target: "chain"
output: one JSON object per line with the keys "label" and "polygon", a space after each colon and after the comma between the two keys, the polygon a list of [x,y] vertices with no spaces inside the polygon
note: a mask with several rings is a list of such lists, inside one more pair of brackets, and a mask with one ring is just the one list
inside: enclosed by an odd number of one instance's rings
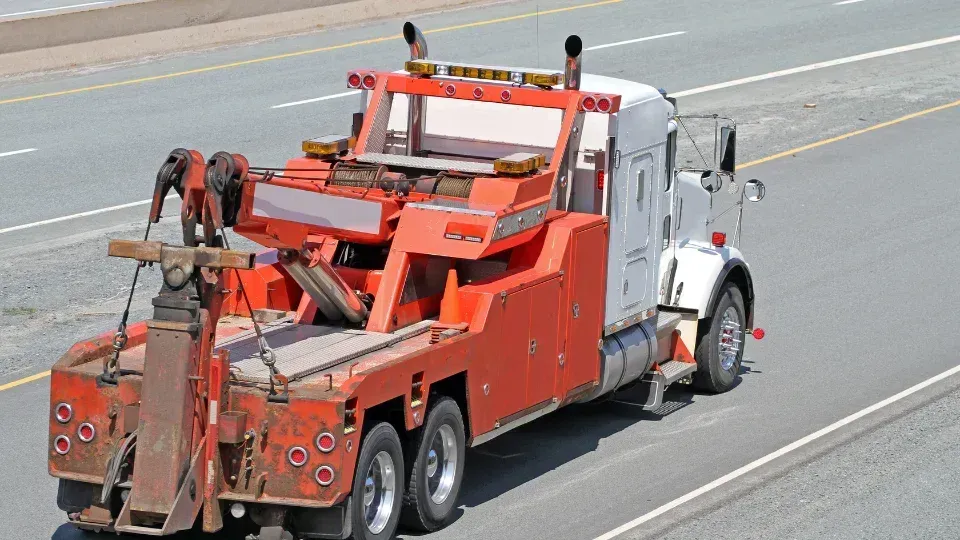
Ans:
{"label": "chain", "polygon": [[[275,381],[274,377],[279,374],[279,370],[275,367],[276,361],[276,356],[274,352],[267,342],[265,337],[262,332],[261,328],[254,315],[252,307],[241,278],[239,271],[234,269],[238,282],[238,291],[243,299],[250,314],[253,327],[257,336],[257,341],[259,349],[259,355],[262,362],[270,371],[270,394],[276,394]],[[228,251],[230,248],[225,229],[222,225],[221,228],[221,236],[225,247]]]}
{"label": "chain", "polygon": [[[103,369],[103,381],[116,381],[119,374],[119,357],[120,353],[126,345],[128,340],[127,329],[127,325],[132,301],[140,271],[144,267],[146,263],[138,262],[124,312],[113,339],[113,354],[105,359]],[[145,243],[149,238],[152,222],[148,220],[144,239]]]}

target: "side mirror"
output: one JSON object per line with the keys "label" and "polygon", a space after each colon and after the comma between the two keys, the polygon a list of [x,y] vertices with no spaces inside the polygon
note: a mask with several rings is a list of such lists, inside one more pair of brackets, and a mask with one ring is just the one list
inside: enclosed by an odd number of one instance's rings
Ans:
{"label": "side mirror", "polygon": [[703,188],[711,194],[719,191],[722,185],[722,181],[719,175],[714,171],[704,171],[701,176],[701,184]]}
{"label": "side mirror", "polygon": [[718,167],[720,171],[731,174],[735,173],[736,165],[736,129],[732,127],[722,127],[720,134],[720,162]]}
{"label": "side mirror", "polygon": [[756,179],[751,179],[745,183],[743,190],[743,194],[746,199],[752,202],[760,202],[765,196],[765,187],[763,183]]}

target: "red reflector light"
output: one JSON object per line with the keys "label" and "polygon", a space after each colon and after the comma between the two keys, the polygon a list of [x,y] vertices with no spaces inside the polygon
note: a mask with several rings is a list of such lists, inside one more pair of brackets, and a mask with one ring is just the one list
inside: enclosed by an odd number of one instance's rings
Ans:
{"label": "red reflector light", "polygon": [[70,441],[68,437],[64,435],[60,435],[55,439],[54,444],[55,451],[60,455],[64,455],[68,453],[70,449],[71,445]]}
{"label": "red reflector light", "polygon": [[95,429],[92,424],[88,423],[84,423],[79,426],[78,431],[78,437],[82,442],[87,443],[91,442],[95,436]]}
{"label": "red reflector light", "polygon": [[761,328],[755,328],[752,332],[753,337],[758,340],[762,340],[765,336],[765,331]]}
{"label": "red reflector light", "polygon": [[482,88],[478,87],[473,90],[473,95],[475,99],[480,99],[483,97],[484,93]]}
{"label": "red reflector light", "polygon": [[605,181],[605,170],[596,170],[596,186],[598,191],[602,191],[604,189]]}
{"label": "red reflector light", "polygon": [[511,92],[508,90],[503,90],[500,96],[502,101],[506,102],[510,101],[511,97]]}
{"label": "red reflector light", "polygon": [[325,432],[318,435],[316,443],[319,450],[325,453],[329,453],[334,449],[336,442],[335,437],[331,433]]}
{"label": "red reflector light", "polygon": [[375,75],[371,74],[366,74],[362,79],[362,87],[367,90],[371,90],[375,87],[377,80]]}
{"label": "red reflector light", "polygon": [[70,421],[72,417],[72,408],[69,404],[63,403],[59,403],[55,408],[55,416],[58,422],[62,423],[66,423]]}
{"label": "red reflector light", "polygon": [[582,101],[582,106],[585,111],[592,112],[596,110],[597,103],[596,99],[590,96],[585,96]]}
{"label": "red reflector light", "polygon": [[348,76],[348,87],[353,88],[360,88],[362,80],[360,75],[356,73],[353,73]]}
{"label": "red reflector light", "polygon": [[308,454],[305,448],[299,447],[294,447],[289,450],[288,455],[288,459],[291,464],[296,467],[300,467],[304,465],[308,458]]}
{"label": "red reflector light", "polygon": [[612,109],[612,102],[609,98],[605,97],[600,97],[596,102],[596,111],[603,113],[609,113]]}
{"label": "red reflector light", "polygon": [[712,244],[716,247],[723,247],[726,242],[726,234],[722,232],[712,232]]}
{"label": "red reflector light", "polygon": [[324,465],[319,467],[316,472],[315,477],[318,483],[322,486],[328,486],[333,482],[334,478],[334,472],[332,468],[328,466]]}
{"label": "red reflector light", "polygon": [[445,92],[447,96],[454,96],[456,92],[456,86],[452,84],[448,84],[445,89]]}

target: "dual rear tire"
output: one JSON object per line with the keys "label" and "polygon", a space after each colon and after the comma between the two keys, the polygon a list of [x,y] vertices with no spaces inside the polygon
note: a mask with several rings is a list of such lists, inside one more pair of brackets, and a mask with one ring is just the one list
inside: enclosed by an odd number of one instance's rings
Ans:
{"label": "dual rear tire", "polygon": [[434,531],[446,525],[452,520],[462,480],[465,454],[465,431],[461,412],[455,400],[439,396],[432,405],[424,426],[413,434],[412,438],[405,450],[395,428],[387,422],[381,422],[368,431],[362,442],[353,484],[353,501],[350,516],[354,538],[358,540],[384,540],[393,538],[400,523],[407,527],[423,531]]}

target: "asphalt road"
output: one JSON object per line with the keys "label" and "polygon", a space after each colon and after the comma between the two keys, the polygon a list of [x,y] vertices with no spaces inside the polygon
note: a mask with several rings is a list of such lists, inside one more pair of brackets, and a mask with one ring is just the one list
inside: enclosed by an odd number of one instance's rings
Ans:
{"label": "asphalt road", "polygon": [[[957,303],[951,291],[958,278],[958,192],[953,175],[960,108],[950,108],[746,169],[741,178],[759,177],[768,185],[768,199],[747,209],[743,246],[753,266],[759,299],[757,323],[769,331],[766,341],[749,343],[742,383],[730,394],[711,396],[675,391],[660,413],[643,412],[623,402],[565,409],[469,453],[461,516],[451,527],[426,538],[594,538],[818,429],[958,364]],[[353,65],[396,70],[406,55],[401,40],[392,40],[193,74],[12,103],[1,103],[0,153],[37,147],[36,151],[0,158],[0,229],[147,198],[157,166],[171,148],[182,145],[243,152],[261,164],[276,164],[297,151],[300,139],[342,129],[353,101],[331,100],[275,109],[274,105],[343,92],[342,74]],[[578,31],[590,46],[679,31],[680,36],[589,51],[586,71],[643,80],[676,91],[954,35],[960,9],[954,2],[915,3],[874,0],[834,7],[831,2],[732,2],[676,2],[672,12],[648,13],[649,3],[630,1],[542,15],[539,20],[540,65],[559,65],[563,37]],[[929,427],[922,438],[903,426],[936,425],[956,413],[956,400],[918,393],[916,407],[883,432],[847,430],[813,450],[827,453],[810,462],[777,461],[719,491],[627,532],[697,539],[718,536],[718,529],[762,537],[811,537],[824,526],[811,509],[798,517],[772,504],[796,487],[823,493],[809,508],[871,488],[874,499],[836,510],[844,525],[823,536],[860,538],[856,517],[883,509],[887,536],[904,537],[919,531],[951,532],[947,514],[933,525],[916,523],[936,515],[911,513],[911,508],[946,504],[955,485],[945,460],[914,463],[895,452],[858,460],[878,441],[936,449],[949,458],[951,438]],[[142,235],[138,207],[0,235],[0,383],[45,370],[73,341],[115,325],[132,268],[104,257],[107,237]],[[958,100],[960,44],[953,43],[683,97],[684,112],[720,112],[739,119],[742,163]],[[0,453],[14,465],[0,482],[7,499],[0,536],[73,538],[55,505],[55,485],[45,470],[47,387],[42,380],[0,392]],[[99,85],[395,34],[400,21],[387,22],[105,69],[0,84],[0,100]],[[536,64],[536,18],[525,18],[429,34],[432,56],[481,63]],[[417,18],[426,30],[533,12],[534,2],[519,2]],[[889,467],[897,467],[915,506],[894,504],[899,492],[883,480]],[[159,279],[149,272],[136,297],[135,316],[142,316]],[[176,239],[176,222],[157,227],[157,239]],[[541,11],[574,3],[539,2]]]}
{"label": "asphalt road", "polygon": [[0,20],[9,20],[27,17],[53,15],[73,10],[103,8],[120,3],[129,3],[129,0],[0,0]]}

